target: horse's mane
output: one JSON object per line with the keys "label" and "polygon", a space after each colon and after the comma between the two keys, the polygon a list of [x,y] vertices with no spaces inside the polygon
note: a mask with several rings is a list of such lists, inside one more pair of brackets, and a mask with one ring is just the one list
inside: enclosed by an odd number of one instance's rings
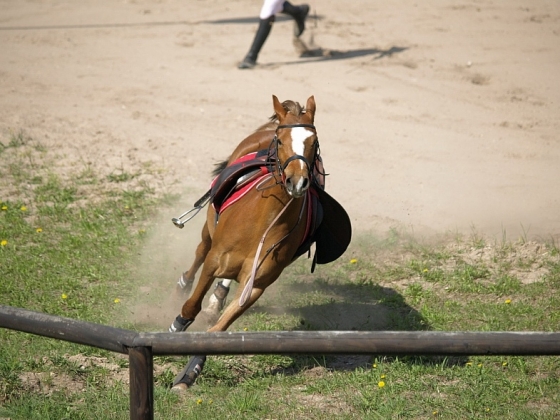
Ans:
{"label": "horse's mane", "polygon": [[[286,111],[291,113],[296,116],[300,116],[305,112],[305,108],[297,102],[291,100],[287,100],[282,102],[282,106]],[[278,125],[278,118],[275,112],[269,119],[269,121],[258,128],[254,131],[275,130]]]}
{"label": "horse's mane", "polygon": [[[295,101],[287,100],[281,103],[285,110],[296,116],[300,116],[305,112],[305,108]],[[275,130],[279,123],[276,113],[274,113],[269,119],[269,121],[261,126],[254,131],[256,132],[270,130]],[[215,176],[219,175],[226,167],[228,163],[229,158],[216,164],[215,163],[215,168],[212,172],[212,175]]]}

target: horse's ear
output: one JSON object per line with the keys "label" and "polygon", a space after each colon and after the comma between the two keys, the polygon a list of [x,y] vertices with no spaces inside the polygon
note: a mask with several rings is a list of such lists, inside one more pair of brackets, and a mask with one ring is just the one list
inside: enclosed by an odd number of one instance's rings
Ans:
{"label": "horse's ear", "polygon": [[273,104],[274,110],[279,120],[285,118],[287,112],[282,105],[278,99],[275,95],[272,95],[273,100]]}
{"label": "horse's ear", "polygon": [[306,114],[309,114],[311,121],[313,121],[316,109],[316,104],[314,98],[314,96],[313,95],[308,98],[305,109]]}

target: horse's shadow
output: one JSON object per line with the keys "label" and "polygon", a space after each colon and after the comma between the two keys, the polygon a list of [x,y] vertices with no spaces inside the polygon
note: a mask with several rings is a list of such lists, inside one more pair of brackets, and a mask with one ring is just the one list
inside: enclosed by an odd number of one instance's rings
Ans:
{"label": "horse's shadow", "polygon": [[257,307],[255,311],[261,311],[273,314],[285,314],[299,317],[301,325],[298,329],[315,330],[366,331],[391,330],[424,330],[429,328],[426,322],[418,312],[407,304],[403,296],[393,289],[374,284],[338,284],[318,279],[312,283],[302,282],[292,283],[288,286],[281,286],[283,292],[276,293],[289,293],[293,295],[302,295],[319,291],[325,300],[331,298],[329,303],[313,304],[301,307],[266,306],[266,308]]}
{"label": "horse's shadow", "polygon": [[[318,290],[325,295],[334,297],[330,302],[297,307],[287,307],[280,305],[259,305],[247,312],[277,315],[290,315],[299,320],[299,324],[293,326],[292,330],[333,331],[415,331],[432,330],[431,326],[418,311],[406,303],[405,298],[394,289],[373,284],[362,285],[354,284],[337,284],[327,283],[320,280],[312,283],[293,283],[288,286],[291,294],[303,294]],[[353,370],[357,368],[369,369],[376,360],[391,361],[396,357],[383,355],[333,355],[317,357],[292,355],[292,363],[287,367],[278,369],[272,374],[293,374],[320,366],[329,370]],[[431,356],[427,357],[419,357],[406,356],[399,358],[413,364],[428,364],[463,365],[468,360],[465,358]],[[279,296],[283,295],[286,291],[277,291]]]}

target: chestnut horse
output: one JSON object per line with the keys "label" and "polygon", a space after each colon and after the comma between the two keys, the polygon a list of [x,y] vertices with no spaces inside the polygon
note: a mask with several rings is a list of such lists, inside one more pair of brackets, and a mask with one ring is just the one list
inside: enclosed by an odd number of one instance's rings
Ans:
{"label": "chestnut horse", "polygon": [[[297,257],[302,254],[301,247],[309,228],[308,222],[310,194],[313,189],[323,189],[324,183],[317,133],[314,123],[316,104],[313,96],[309,97],[304,108],[297,102],[289,101],[282,103],[273,95],[274,114],[269,123],[264,125],[240,143],[228,159],[219,166],[215,172],[217,176],[238,159],[251,153],[266,150],[268,170],[240,199],[222,212],[218,211],[215,205],[210,205],[192,266],[179,280],[178,289],[188,295],[194,282],[196,273],[202,265],[201,274],[192,294],[183,305],[180,313],[169,328],[171,332],[185,331],[202,309],[202,301],[216,278],[225,279],[218,284],[209,302],[216,312],[220,310],[232,280],[239,282],[235,298],[225,309],[215,325],[208,329],[209,332],[225,331],[238,317],[244,313]],[[182,372],[178,374],[173,384],[175,389],[185,389],[193,384],[204,364],[205,356],[194,356]],[[207,201],[213,200],[207,193]]]}

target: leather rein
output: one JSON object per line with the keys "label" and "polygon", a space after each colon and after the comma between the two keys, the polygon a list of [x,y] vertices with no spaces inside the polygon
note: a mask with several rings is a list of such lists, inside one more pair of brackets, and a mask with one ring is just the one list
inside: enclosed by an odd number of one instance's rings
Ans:
{"label": "leather rein", "polygon": [[[267,249],[262,260],[260,260],[260,255],[266,238],[269,232],[294,200],[292,196],[266,230],[259,243],[253,262],[250,277],[243,290],[238,303],[240,307],[244,306],[251,294],[257,271],[260,265],[271,251],[289,236],[299,224],[306,206],[307,199],[307,193],[304,197],[304,203],[299,213],[298,219],[296,223],[286,235]],[[282,178],[280,183],[276,178],[276,173],[271,173],[277,184],[281,184],[286,189],[284,171],[288,164],[295,160],[301,160],[306,164],[310,178],[314,179],[313,172],[315,168],[315,162],[319,155],[319,145],[317,139],[313,144],[314,152],[312,165],[304,156],[295,153],[282,164],[278,156],[278,144],[279,140],[276,133],[269,149],[269,159],[271,156],[276,163],[277,174]],[[276,130],[288,128],[296,128],[298,127],[311,128],[315,131],[315,126],[311,124],[288,124],[284,125],[279,125]]]}

